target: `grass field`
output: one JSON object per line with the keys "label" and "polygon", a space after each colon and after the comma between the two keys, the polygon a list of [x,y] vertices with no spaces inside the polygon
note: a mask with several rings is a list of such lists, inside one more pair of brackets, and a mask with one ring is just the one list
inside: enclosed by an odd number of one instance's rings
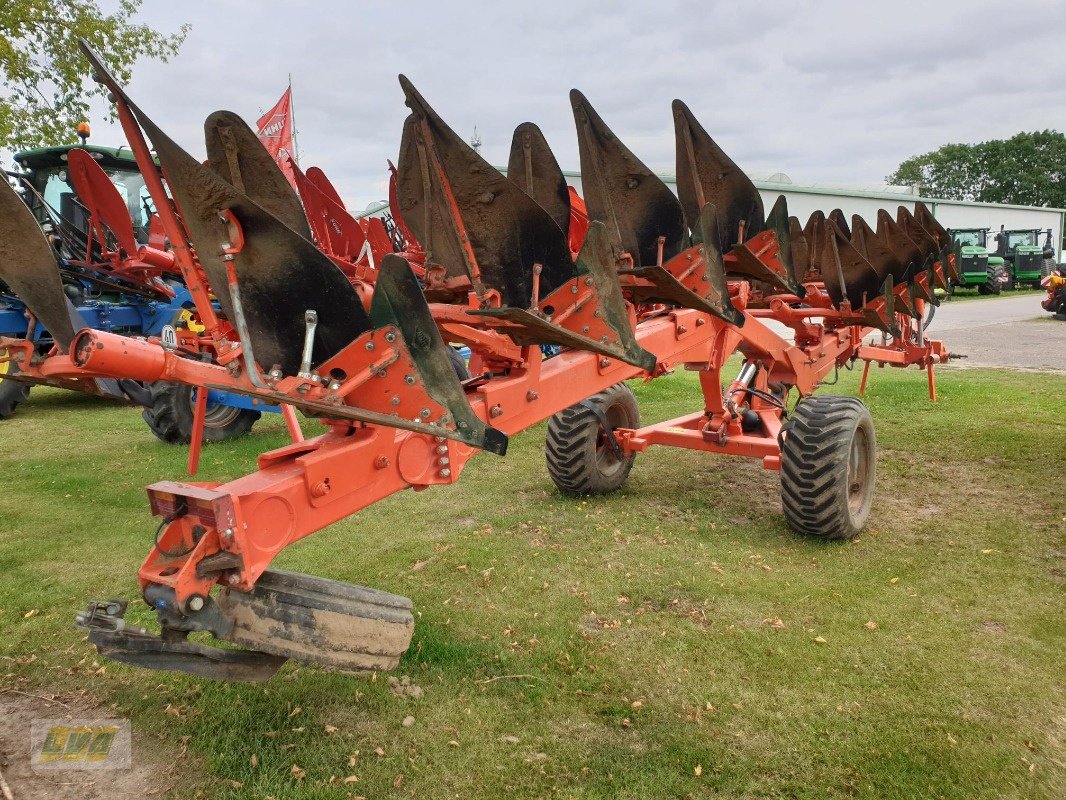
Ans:
{"label": "grass field", "polygon": [[[391,690],[385,676],[353,677],[289,665],[265,686],[220,684],[99,662],[71,620],[87,600],[135,595],[135,574],[155,531],[142,488],[154,480],[181,477],[185,450],[158,445],[133,412],[69,394],[37,390],[17,418],[2,424],[4,492],[0,497],[0,688],[42,694],[83,692],[111,713],[132,718],[138,759],[160,763],[160,785],[179,798],[593,798],[622,797],[977,798],[1066,796],[1066,723],[1063,602],[1066,583],[1066,423],[1061,415],[1066,376],[972,370],[940,372],[940,402],[929,404],[921,372],[874,371],[867,400],[879,429],[878,492],[868,532],[848,545],[797,539],[782,523],[776,475],[751,462],[662,449],[640,455],[626,489],[611,496],[572,500],[555,492],[542,464],[543,425],[514,439],[509,457],[479,456],[455,486],[396,496],[289,549],[276,565],[405,594],[415,602],[417,625],[413,646],[396,672],[424,690],[420,699]],[[202,480],[226,480],[252,469],[256,453],[284,442],[282,421],[273,416],[242,441],[206,448]],[[699,407],[691,374],[636,386],[646,421],[664,419]],[[858,375],[844,372],[833,392],[854,393]]]}

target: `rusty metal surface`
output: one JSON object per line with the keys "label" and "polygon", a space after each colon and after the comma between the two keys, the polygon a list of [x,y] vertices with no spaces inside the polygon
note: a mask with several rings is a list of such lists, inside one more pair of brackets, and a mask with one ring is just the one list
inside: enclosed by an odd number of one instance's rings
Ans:
{"label": "rusty metal surface", "polygon": [[458,380],[445,343],[431,315],[420,284],[408,262],[400,256],[389,254],[382,261],[371,304],[370,317],[375,328],[391,325],[397,326],[429,396],[448,411],[449,420],[436,420],[438,424],[455,425],[459,441],[501,455],[505,454],[508,440],[505,434],[489,426],[475,415]]}
{"label": "rusty metal surface", "polygon": [[651,372],[657,363],[655,355],[641,348],[636,340],[620,285],[609,236],[602,222],[593,222],[590,226],[576,264],[576,275],[591,277],[604,322],[616,335],[615,341],[599,341],[552,323],[538,313],[516,308],[490,309],[467,312],[473,315],[508,321],[516,330],[507,332],[520,344],[535,343],[557,344],[581,350],[587,350],[620,360]]}
{"label": "rusty metal surface", "polygon": [[918,246],[896,222],[887,210],[879,209],[877,216],[876,236],[895,256],[900,264],[899,272],[894,275],[897,283],[911,281],[922,260],[922,253]]}
{"label": "rusty metal surface", "polygon": [[857,251],[868,260],[882,283],[890,274],[895,281],[901,278],[902,266],[893,252],[889,250],[877,236],[875,232],[862,217],[853,214],[850,241]]}
{"label": "rusty metal surface", "polygon": [[133,632],[92,629],[89,634],[89,641],[96,646],[100,654],[112,660],[148,669],[180,672],[207,679],[251,682],[268,681],[288,658],[263,652],[206,646],[181,637],[166,638]]}
{"label": "rusty metal surface", "polygon": [[0,278],[29,308],[63,349],[68,349],[74,336],[75,329],[84,326],[63,291],[55,253],[29,209],[5,178],[0,185]]}
{"label": "rusty metal surface", "polygon": [[811,221],[812,235],[820,240],[817,255],[819,269],[831,300],[839,308],[845,298],[855,310],[861,309],[865,303],[880,295],[883,283],[870,263],[850,242],[832,220],[812,215]]}
{"label": "rusty metal surface", "polygon": [[839,207],[830,212],[828,219],[832,220],[838,229],[846,238],[850,239],[852,233],[845,215]]}
{"label": "rusty metal surface", "polygon": [[450,191],[476,261],[481,283],[500,292],[504,305],[522,308],[531,306],[534,265],[541,264],[540,295],[545,296],[575,275],[567,238],[549,214],[524,191],[484,160],[441,119],[403,75],[399,79],[412,113],[404,129],[397,175],[397,192],[401,214],[427,254],[427,261],[444,266],[449,277],[469,275],[476,265],[468,264],[448,197]]}
{"label": "rusty metal surface", "polygon": [[314,365],[333,356],[370,327],[369,319],[351,283],[337,267],[309,241],[183,150],[132,102],[91,51],[85,49],[95,71],[113,92],[122,97],[151,141],[177,204],[198,258],[228,319],[234,320],[233,305],[229,297],[226,264],[220,244],[229,240],[229,226],[219,215],[229,210],[243,229],[244,246],[234,263],[249,331],[257,358],[266,370],[278,363],[286,374],[295,374],[299,368],[305,329],[304,314],[309,308],[317,311],[319,321],[313,351]]}
{"label": "rusty metal surface", "polygon": [[760,194],[750,179],[713,140],[682,101],[674,100],[672,106],[675,124],[677,189],[686,219],[690,227],[696,226],[702,206],[712,202],[718,210],[720,243],[726,253],[739,242],[738,230],[741,222],[745,224],[745,239],[764,230],[764,211]]}
{"label": "rusty metal surface", "polygon": [[577,130],[583,194],[590,220],[600,221],[605,224],[613,246],[632,255],[635,268],[659,264],[659,237],[664,237],[662,262],[668,261],[685,246],[686,230],[684,213],[678,199],[663,182],[624,145],[605,123],[581,92],[575,89],[569,93]]}
{"label": "rusty metal surface", "polygon": [[779,248],[779,259],[785,270],[786,283],[792,292],[802,298],[805,290],[797,277],[796,268],[792,257],[791,228],[785,195],[779,195],[765,221],[765,228],[774,232]]}
{"label": "rusty metal surface", "polygon": [[264,147],[254,132],[241,117],[230,111],[220,110],[211,114],[205,121],[205,139],[208,158],[213,169],[240,192],[306,239],[311,240],[311,231],[298,195],[285,177],[275,160]]}
{"label": "rusty metal surface", "polygon": [[789,217],[789,238],[793,268],[800,277],[804,276],[811,271],[810,249],[802,227],[796,217]]}
{"label": "rusty metal surface", "polygon": [[534,123],[526,122],[515,127],[508,162],[507,177],[517,184],[549,214],[565,235],[569,232],[571,209],[569,190],[564,175],[541,130]]}

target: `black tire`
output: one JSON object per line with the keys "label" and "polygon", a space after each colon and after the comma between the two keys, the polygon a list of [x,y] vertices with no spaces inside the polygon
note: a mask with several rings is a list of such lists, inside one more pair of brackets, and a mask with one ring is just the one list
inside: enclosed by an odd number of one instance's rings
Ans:
{"label": "black tire", "polygon": [[861,531],[870,513],[876,470],[876,443],[872,418],[864,405],[856,398],[827,395],[807,398],[798,404],[783,440],[781,459],[781,493],[784,516],[789,526],[798,533],[830,540],[851,540]]}
{"label": "black tire", "polygon": [[598,415],[590,406],[595,406],[603,415],[611,429],[639,427],[640,417],[638,404],[632,390],[624,383],[618,383],[579,403],[555,414],[549,419],[545,450],[548,471],[553,481],[561,492],[572,495],[608,493],[622,486],[630,473],[635,457],[635,453],[619,458],[611,447]]}
{"label": "black tire", "polygon": [[[191,442],[193,423],[193,387],[183,384],[173,384],[159,381],[151,385],[153,407],[142,410],[142,416],[154,435],[167,444],[187,444]],[[259,411],[223,406],[209,408],[205,420],[203,440],[212,444],[246,434],[261,416]]]}
{"label": "black tire", "polygon": [[466,362],[460,353],[453,347],[447,346],[448,355],[456,374],[460,381],[464,381],[470,379],[470,374]]}
{"label": "black tire", "polygon": [[[13,416],[17,407],[28,398],[30,391],[30,385],[4,377],[4,373],[9,374],[17,372],[18,368],[13,362],[0,363],[0,420],[9,418]],[[7,351],[3,350],[0,355],[6,357]]]}
{"label": "black tire", "polygon": [[1053,258],[1045,258],[1043,261],[1040,274],[1042,279],[1048,277],[1056,268],[1058,266],[1056,262]]}
{"label": "black tire", "polygon": [[997,284],[997,285],[1001,286],[1002,290],[1011,291],[1017,288],[1015,280],[1013,276],[1008,274],[1005,283]]}

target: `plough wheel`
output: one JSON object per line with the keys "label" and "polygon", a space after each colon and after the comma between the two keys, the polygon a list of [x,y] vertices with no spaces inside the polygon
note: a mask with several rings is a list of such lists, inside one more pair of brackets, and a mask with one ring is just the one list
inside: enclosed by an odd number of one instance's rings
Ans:
{"label": "plough wheel", "polygon": [[566,494],[604,494],[619,488],[626,480],[635,459],[635,454],[623,455],[618,449],[612,433],[615,428],[639,428],[639,409],[633,391],[625,383],[618,383],[577,404],[555,414],[549,419],[545,451],[549,474],[558,488]]}
{"label": "plough wheel", "polygon": [[[187,444],[191,442],[194,402],[193,389],[190,385],[175,384],[159,381],[151,385],[152,407],[142,410],[142,416],[154,435],[164,443],[173,444]],[[209,405],[205,418],[203,441],[212,443],[223,441],[246,434],[262,414],[257,411],[220,405],[213,408]]]}
{"label": "plough wheel", "polygon": [[[28,398],[30,389],[29,385],[15,380],[5,379],[6,375],[12,373],[18,369],[14,363],[6,362],[0,362],[0,419],[8,419],[13,415],[17,406]],[[0,350],[0,357],[7,357],[7,349]]]}
{"label": "plough wheel", "polygon": [[798,533],[828,539],[849,540],[856,536],[863,527],[871,509],[875,479],[876,446],[873,422],[868,409],[856,398],[836,396],[818,396],[804,399],[796,408],[782,446],[781,461],[781,493],[784,515],[790,527]]}

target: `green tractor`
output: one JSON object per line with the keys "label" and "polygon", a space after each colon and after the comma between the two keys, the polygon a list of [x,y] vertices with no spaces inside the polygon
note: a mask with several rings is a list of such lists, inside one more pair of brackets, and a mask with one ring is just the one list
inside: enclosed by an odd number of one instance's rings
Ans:
{"label": "green tractor", "polygon": [[[997,248],[997,255],[1005,261],[1008,279],[1005,289],[1023,285],[1039,288],[1041,280],[1055,267],[1055,253],[1052,243],[1052,229],[1018,229],[1006,230],[1001,226],[1000,232],[996,234]],[[1042,246],[1039,241],[1042,233],[1045,238]]]}
{"label": "green tractor", "polygon": [[987,246],[989,228],[976,228],[972,229],[950,229],[956,249],[961,282],[950,281],[949,292],[953,293],[956,287],[967,288],[976,288],[980,294],[999,294],[1007,284],[1008,274],[1004,259],[998,255],[990,255]]}

